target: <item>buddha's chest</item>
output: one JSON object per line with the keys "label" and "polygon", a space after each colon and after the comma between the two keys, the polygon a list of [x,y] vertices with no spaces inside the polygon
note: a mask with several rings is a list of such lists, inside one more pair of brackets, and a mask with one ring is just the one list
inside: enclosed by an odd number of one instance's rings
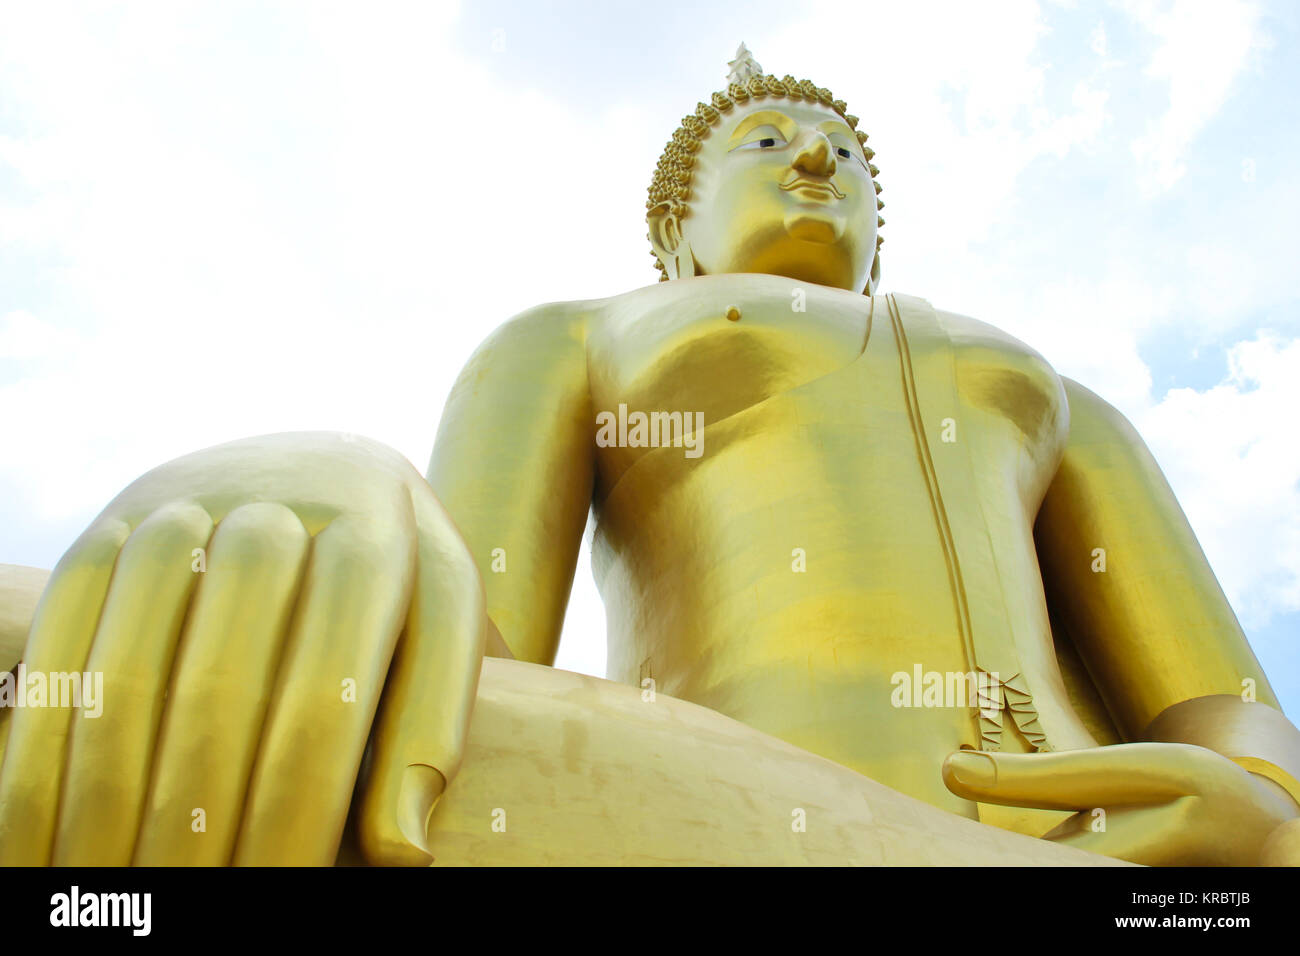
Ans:
{"label": "buddha's chest", "polygon": [[[1066,412],[1060,379],[1043,359],[1020,342],[981,322],[929,310],[928,328],[883,296],[869,297],[765,275],[729,275],[662,284],[613,299],[588,339],[590,385],[595,412],[630,416],[680,412],[688,429],[694,421],[709,427],[761,403],[849,369],[870,387],[871,405],[882,414],[931,412],[936,421],[919,423],[936,440],[970,442],[1017,471],[1018,484],[1043,485],[1055,463]],[[603,477],[614,480],[652,447],[621,442],[598,450]]]}
{"label": "buddha's chest", "polygon": [[591,390],[596,409],[614,409],[622,403],[632,410],[698,411],[708,425],[841,368],[861,355],[868,333],[871,299],[771,276],[741,275],[702,278],[655,287],[620,298],[589,340]]}

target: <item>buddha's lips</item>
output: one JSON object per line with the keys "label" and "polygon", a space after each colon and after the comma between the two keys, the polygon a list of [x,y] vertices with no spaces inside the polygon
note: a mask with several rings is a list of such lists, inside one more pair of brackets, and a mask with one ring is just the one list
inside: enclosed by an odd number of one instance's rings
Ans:
{"label": "buddha's lips", "polygon": [[787,191],[803,187],[812,187],[830,193],[836,199],[843,199],[844,195],[831,180],[820,181],[811,179],[801,176],[797,176],[793,179],[780,185],[781,189]]}

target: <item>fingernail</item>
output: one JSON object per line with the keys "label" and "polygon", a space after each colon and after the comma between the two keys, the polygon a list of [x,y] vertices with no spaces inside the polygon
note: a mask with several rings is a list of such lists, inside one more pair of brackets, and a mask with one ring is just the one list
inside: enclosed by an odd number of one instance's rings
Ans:
{"label": "fingernail", "polygon": [[994,786],[997,780],[997,765],[993,758],[986,754],[974,751],[962,751],[950,755],[947,761],[950,774],[955,781],[968,787],[984,789]]}
{"label": "fingernail", "polygon": [[408,841],[432,857],[432,853],[428,845],[427,830],[428,822],[439,798],[445,789],[446,781],[442,774],[434,768],[426,765],[415,764],[407,767],[403,773],[398,797],[397,818],[399,829]]}

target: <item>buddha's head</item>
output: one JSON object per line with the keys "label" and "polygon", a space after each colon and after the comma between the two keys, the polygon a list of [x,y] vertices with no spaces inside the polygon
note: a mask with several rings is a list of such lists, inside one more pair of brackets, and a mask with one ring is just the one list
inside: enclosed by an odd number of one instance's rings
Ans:
{"label": "buddha's head", "polygon": [[870,292],[879,280],[879,187],[866,134],[856,132],[857,118],[847,113],[845,104],[811,82],[766,76],[742,44],[733,63],[726,93],[719,92],[684,119],[660,159],[647,201],[649,236],[662,281],[698,275],[750,272],[773,274],[859,292]]}

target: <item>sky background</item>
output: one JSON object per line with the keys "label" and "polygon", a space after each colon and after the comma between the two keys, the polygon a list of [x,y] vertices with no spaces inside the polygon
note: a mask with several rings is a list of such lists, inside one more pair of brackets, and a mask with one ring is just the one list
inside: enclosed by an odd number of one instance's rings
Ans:
{"label": "sky background", "polygon": [[[658,153],[682,116],[724,83],[727,62],[743,39],[768,72],[807,77],[845,99],[871,137],[887,200],[882,290],[909,293],[1008,330],[1128,414],[1160,461],[1290,717],[1300,719],[1300,313],[1295,233],[1300,207],[1300,5],[1220,0],[1209,3],[959,2],[525,3],[82,4],[1,1],[0,29],[0,561],[49,567],[116,492],[149,468],[200,447],[255,434],[316,428],[360,433],[393,445],[424,471],[447,390],[470,353],[501,321],[540,302],[607,296],[654,282],[642,204]],[[557,666],[604,675],[604,619],[584,546]]]}

